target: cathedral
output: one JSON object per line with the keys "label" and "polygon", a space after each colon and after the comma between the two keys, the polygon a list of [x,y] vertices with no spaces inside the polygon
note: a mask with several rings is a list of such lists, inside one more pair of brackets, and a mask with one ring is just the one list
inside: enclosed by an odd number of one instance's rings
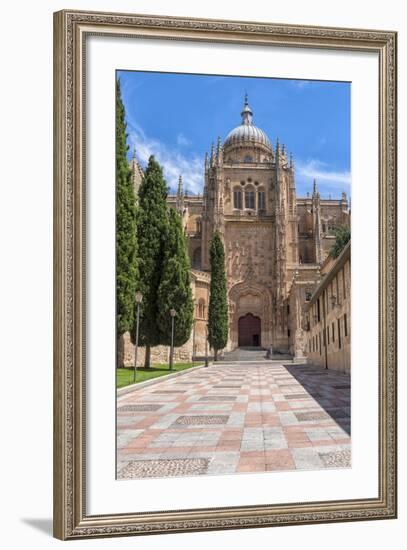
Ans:
{"label": "cathedral", "polygon": [[[323,276],[323,267],[335,238],[331,230],[340,225],[350,225],[350,212],[346,193],[336,199],[321,198],[315,181],[310,183],[310,192],[304,197],[297,197],[296,191],[294,158],[278,140],[273,145],[266,133],[253,123],[253,113],[246,94],[239,125],[232,129],[223,141],[219,138],[205,158],[203,196],[185,194],[181,176],[177,193],[167,197],[168,204],[180,213],[188,239],[195,310],[194,328],[189,342],[177,351],[180,359],[204,356],[206,351],[206,332],[210,279],[209,246],[214,231],[218,230],[224,243],[228,293],[229,315],[229,335],[226,353],[240,347],[253,347],[272,349],[273,353],[287,354],[302,360],[307,354],[307,304]],[[131,162],[135,188],[137,188],[143,174],[135,157]]]}

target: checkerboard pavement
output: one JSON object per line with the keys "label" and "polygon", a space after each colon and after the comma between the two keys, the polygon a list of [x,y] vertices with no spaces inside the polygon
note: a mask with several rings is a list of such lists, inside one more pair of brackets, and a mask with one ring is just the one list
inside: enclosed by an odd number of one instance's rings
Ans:
{"label": "checkerboard pavement", "polygon": [[350,423],[350,379],[348,375],[310,365],[291,365],[235,362],[191,370],[180,376],[161,381],[119,396],[117,400],[117,478],[122,479],[249,472],[338,468],[350,467],[351,454]]}

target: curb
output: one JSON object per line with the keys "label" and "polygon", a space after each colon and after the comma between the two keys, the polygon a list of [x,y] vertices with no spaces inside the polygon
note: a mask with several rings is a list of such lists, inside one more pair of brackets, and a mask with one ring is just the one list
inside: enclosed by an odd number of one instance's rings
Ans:
{"label": "curb", "polygon": [[220,361],[218,365],[230,366],[239,363],[242,365],[266,365],[270,366],[287,365],[303,365],[308,363],[303,361],[283,360],[277,361],[279,360],[252,360],[250,361]]}
{"label": "curb", "polygon": [[[202,368],[206,368],[204,364],[198,366],[183,370],[178,372],[172,373],[166,374],[168,375],[159,376],[153,379],[138,383],[129,385],[122,388],[117,389],[116,392],[117,398],[128,393],[142,389],[148,386],[156,384],[162,381],[178,377],[188,373]],[[212,365],[211,361],[208,366]]]}

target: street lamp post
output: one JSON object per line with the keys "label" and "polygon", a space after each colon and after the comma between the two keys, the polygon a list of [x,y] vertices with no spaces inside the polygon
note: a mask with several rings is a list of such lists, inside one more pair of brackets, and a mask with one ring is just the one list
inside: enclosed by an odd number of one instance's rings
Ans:
{"label": "street lamp post", "polygon": [[193,335],[192,340],[193,338],[192,345],[192,361],[194,361],[194,358],[196,354],[195,352],[196,346],[195,340],[196,324],[196,319],[194,319],[193,322]]}
{"label": "street lamp post", "polygon": [[135,383],[136,381],[137,359],[138,350],[139,328],[140,306],[140,305],[142,301],[142,294],[139,290],[135,293],[136,311],[136,328],[135,349],[134,374],[134,378],[133,382]]}
{"label": "street lamp post", "polygon": [[208,326],[206,323],[206,331],[205,348],[205,367],[208,367]]}
{"label": "street lamp post", "polygon": [[169,369],[173,371],[173,364],[174,344],[174,326],[175,322],[176,310],[172,308],[170,309],[171,323],[171,345],[170,354]]}

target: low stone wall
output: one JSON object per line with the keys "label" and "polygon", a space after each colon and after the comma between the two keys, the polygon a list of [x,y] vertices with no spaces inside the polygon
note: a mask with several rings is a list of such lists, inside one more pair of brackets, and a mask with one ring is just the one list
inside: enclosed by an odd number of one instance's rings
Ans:
{"label": "low stone wall", "polygon": [[[134,367],[135,351],[135,345],[131,342],[130,333],[127,332],[118,339],[117,350],[118,367]],[[151,348],[151,364],[164,364],[169,362],[170,348],[169,346],[158,346]],[[174,362],[188,362],[192,361],[192,344],[191,339],[182,346],[174,349]],[[143,366],[145,358],[145,348],[138,346],[137,362],[137,366]]]}

